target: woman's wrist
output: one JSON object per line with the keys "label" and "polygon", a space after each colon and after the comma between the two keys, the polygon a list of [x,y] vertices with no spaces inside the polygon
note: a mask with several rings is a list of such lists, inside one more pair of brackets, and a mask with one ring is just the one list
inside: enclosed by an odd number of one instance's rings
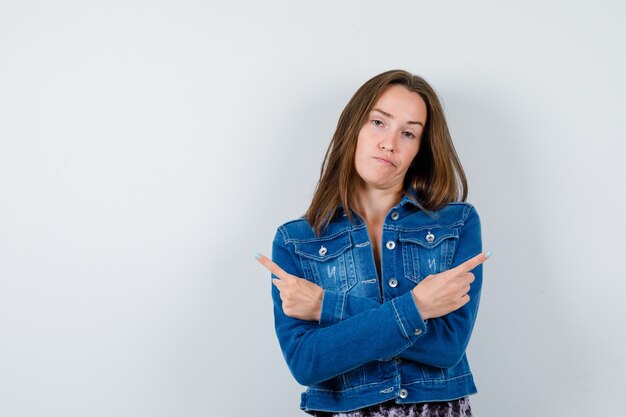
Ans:
{"label": "woman's wrist", "polygon": [[420,298],[419,293],[418,287],[417,286],[411,291],[413,299],[418,310],[421,316],[424,321],[425,321],[432,317],[430,317],[426,305],[422,299]]}

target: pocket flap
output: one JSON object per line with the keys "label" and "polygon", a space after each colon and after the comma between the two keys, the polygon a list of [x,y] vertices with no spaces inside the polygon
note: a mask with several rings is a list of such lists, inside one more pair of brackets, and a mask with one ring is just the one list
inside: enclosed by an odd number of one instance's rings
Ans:
{"label": "pocket flap", "polygon": [[416,232],[405,232],[400,234],[399,240],[404,243],[409,243],[416,244],[428,249],[431,249],[437,246],[446,239],[458,239],[458,231],[457,227],[452,229],[437,229],[423,230]]}
{"label": "pocket flap", "polygon": [[318,240],[310,242],[300,242],[295,245],[295,252],[301,256],[310,259],[321,262],[327,261],[337,257],[351,247],[351,242],[348,232],[327,240]]}

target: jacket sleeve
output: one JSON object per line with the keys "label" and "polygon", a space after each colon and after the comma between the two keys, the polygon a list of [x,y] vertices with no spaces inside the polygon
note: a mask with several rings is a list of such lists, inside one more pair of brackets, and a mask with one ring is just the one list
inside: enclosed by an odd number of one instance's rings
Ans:
{"label": "jacket sleeve", "polygon": [[[427,331],[412,345],[400,353],[401,357],[432,366],[443,368],[449,368],[455,366],[462,358],[469,342],[470,336],[476,320],[482,283],[482,264],[471,271],[475,276],[475,280],[471,285],[469,294],[470,300],[467,304],[459,309],[444,316],[427,320],[426,327]],[[354,315],[380,307],[379,303],[369,298],[351,295],[346,293],[325,291],[322,303],[322,308],[320,322],[321,326],[334,326],[338,322]],[[451,266],[453,268],[469,259],[482,251],[480,221],[476,211],[472,207],[460,233],[458,245]]]}
{"label": "jacket sleeve", "polygon": [[[426,327],[416,307],[410,292],[375,308],[367,309],[328,327],[322,327],[318,322],[298,320],[287,316],[283,313],[279,290],[272,284],[272,295],[274,306],[275,329],[284,357],[293,376],[302,385],[309,386],[326,380],[349,371],[365,363],[398,355],[412,345],[426,333]],[[285,240],[279,228],[273,243],[273,260],[287,272],[302,277],[300,266]]]}

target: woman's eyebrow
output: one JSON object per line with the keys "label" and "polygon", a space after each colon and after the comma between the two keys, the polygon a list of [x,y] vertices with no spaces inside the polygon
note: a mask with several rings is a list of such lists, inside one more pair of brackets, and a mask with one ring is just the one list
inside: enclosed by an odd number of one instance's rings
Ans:
{"label": "woman's eyebrow", "polygon": [[[382,110],[378,108],[375,108],[371,110],[374,111],[378,112],[391,119],[394,119],[394,117],[389,113]],[[408,121],[407,124],[415,124],[419,125],[423,127],[424,125],[424,123],[419,121]]]}

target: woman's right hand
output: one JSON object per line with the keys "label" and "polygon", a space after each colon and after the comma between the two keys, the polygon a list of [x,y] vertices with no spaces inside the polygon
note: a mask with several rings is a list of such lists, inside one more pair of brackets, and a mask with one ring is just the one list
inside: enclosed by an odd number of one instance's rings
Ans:
{"label": "woman's right hand", "polygon": [[272,279],[272,283],[279,289],[283,312],[290,317],[310,321],[315,321],[319,322],[321,314],[321,308],[324,290],[319,286],[307,280],[287,273],[279,266],[271,260],[263,255],[259,254],[254,255],[260,263],[277,277]]}
{"label": "woman's right hand", "polygon": [[424,320],[443,316],[460,308],[468,302],[470,298],[468,294],[471,284],[474,280],[474,276],[470,271],[487,260],[492,252],[483,252],[454,268],[438,274],[430,275],[420,282],[412,291],[414,300]]}

